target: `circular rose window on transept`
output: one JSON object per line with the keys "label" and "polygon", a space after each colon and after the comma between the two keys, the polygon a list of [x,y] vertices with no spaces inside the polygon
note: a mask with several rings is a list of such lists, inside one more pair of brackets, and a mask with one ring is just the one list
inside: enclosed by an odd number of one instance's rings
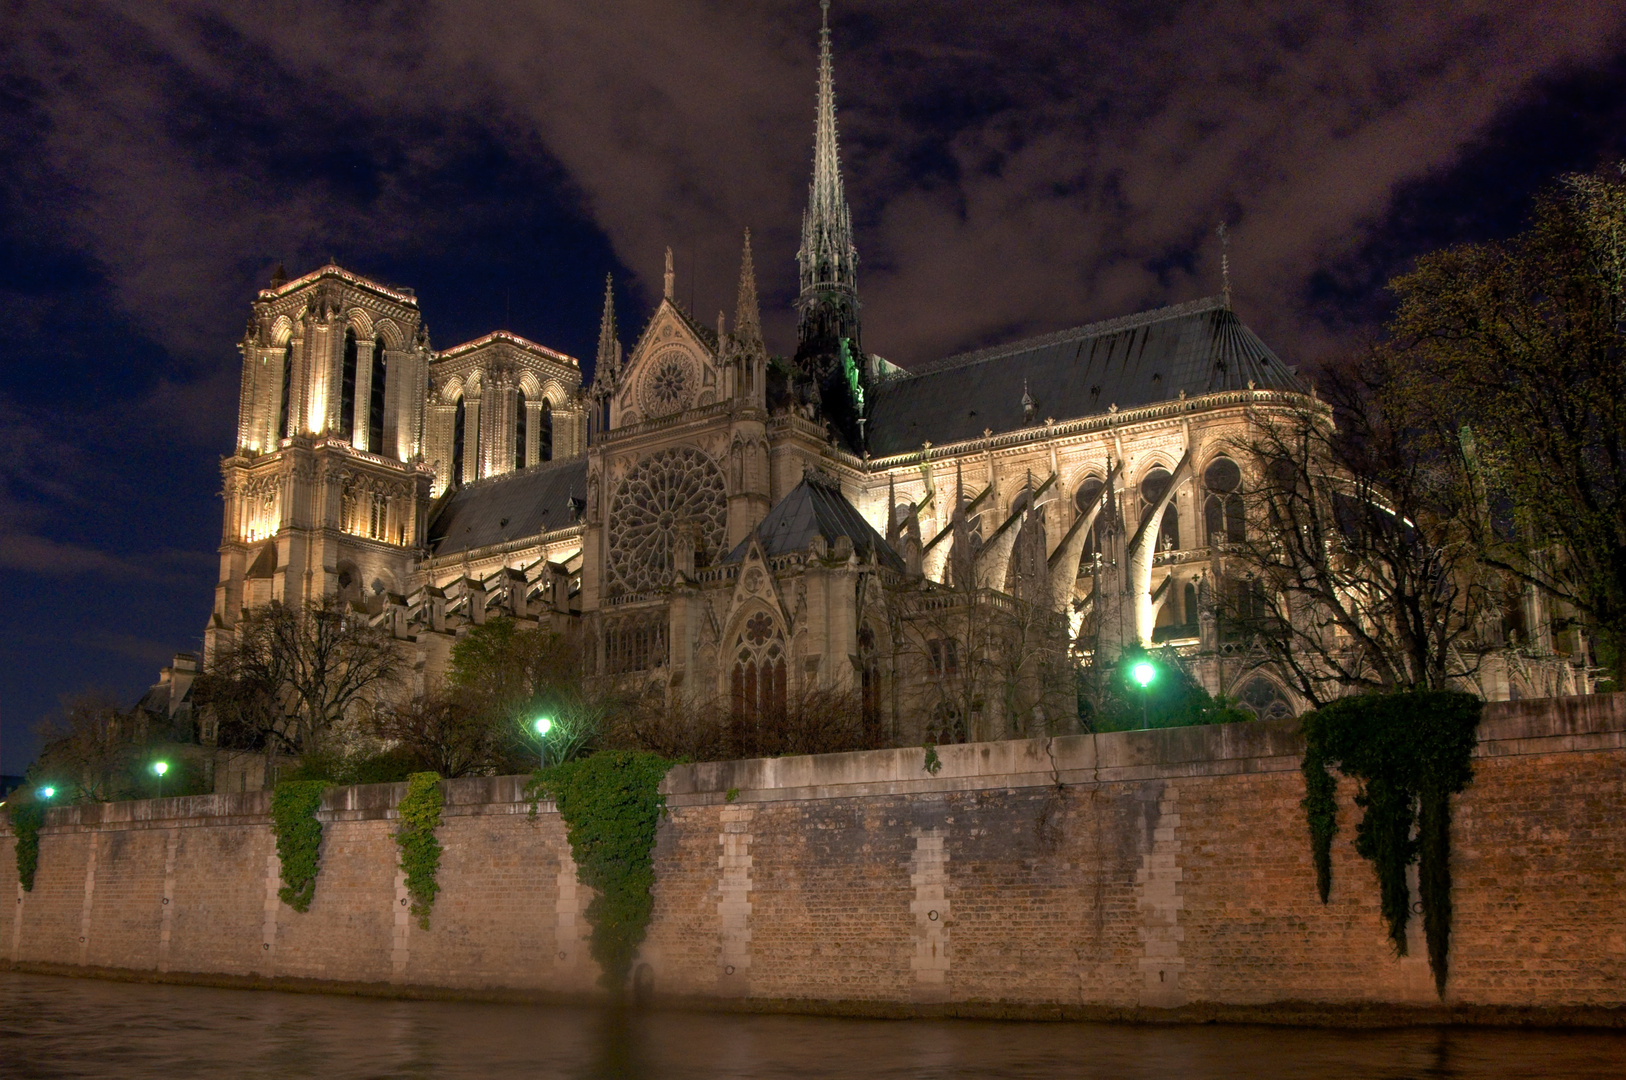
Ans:
{"label": "circular rose window on transept", "polygon": [[689,407],[693,401],[698,381],[695,362],[690,354],[682,349],[669,349],[653,357],[640,389],[640,402],[646,415],[651,417],[681,411]]}
{"label": "circular rose window on transept", "polygon": [[671,583],[675,549],[680,529],[692,528],[696,535],[696,565],[706,565],[718,558],[725,538],[727,507],[723,475],[709,456],[694,447],[678,447],[657,452],[637,463],[619,485],[611,501],[607,534],[609,579],[613,587],[621,591],[645,592]]}

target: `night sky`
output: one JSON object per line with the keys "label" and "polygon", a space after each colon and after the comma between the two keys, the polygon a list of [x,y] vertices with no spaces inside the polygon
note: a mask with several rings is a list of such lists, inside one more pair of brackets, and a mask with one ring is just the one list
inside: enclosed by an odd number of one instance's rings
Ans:
{"label": "night sky", "polygon": [[[355,272],[416,289],[437,349],[503,327],[591,362],[605,273],[616,275],[624,341],[630,345],[660,287],[662,248],[676,249],[679,297],[709,323],[732,299],[741,230],[752,228],[771,349],[791,351],[795,246],[810,165],[818,12],[815,0],[734,3],[694,0],[98,3],[6,2],[0,69],[0,684],[4,773],[20,772],[35,752],[33,727],[66,693],[98,686],[132,702],[176,650],[196,650],[211,603],[220,528],[218,458],[232,449],[241,335],[252,298],[280,261],[296,276],[333,257]],[[1617,2],[1244,3],[837,0],[832,12],[844,169],[855,214],[867,347],[905,366],[961,349],[1219,292],[1217,223],[1229,220],[1235,307],[1286,360],[1307,366],[1376,332],[1388,307],[1382,284],[1423,250],[1511,233],[1550,177],[1626,157],[1626,8]]]}

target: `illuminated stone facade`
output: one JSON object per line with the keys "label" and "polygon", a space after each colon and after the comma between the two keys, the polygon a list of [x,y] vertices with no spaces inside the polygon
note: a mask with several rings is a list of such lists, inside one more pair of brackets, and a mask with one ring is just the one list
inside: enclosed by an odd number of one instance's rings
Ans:
{"label": "illuminated stone facade", "polygon": [[[1303,702],[1215,617],[1228,548],[1258,526],[1241,514],[1242,467],[1229,449],[1256,416],[1315,408],[1307,387],[1217,298],[1149,311],[901,370],[861,348],[857,251],[839,169],[829,29],[821,32],[815,163],[801,243],[797,350],[773,357],[763,339],[748,236],[733,320],[705,326],[677,302],[669,251],[661,301],[625,354],[608,288],[591,386],[573,358],[502,331],[439,353],[429,347],[415,296],[328,266],[259,293],[245,340],[238,451],[224,462],[225,529],[212,635],[229,632],[244,607],[343,595],[415,653],[420,684],[437,676],[458,634],[501,614],[579,636],[600,676],[673,698],[732,701],[735,712],[764,715],[814,691],[856,691],[876,743],[989,739],[1069,730],[1077,717],[1071,665],[1083,656],[1109,661],[1129,645],[1171,645],[1200,683],[1265,717],[1295,713]],[[1480,688],[1490,697],[1582,692],[1585,680],[1571,664],[1513,659],[1487,665]]]}

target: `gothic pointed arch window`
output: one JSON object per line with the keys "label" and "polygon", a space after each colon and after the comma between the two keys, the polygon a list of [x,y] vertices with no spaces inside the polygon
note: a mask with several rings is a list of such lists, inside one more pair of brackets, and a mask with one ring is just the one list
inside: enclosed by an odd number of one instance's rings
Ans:
{"label": "gothic pointed arch window", "polygon": [[527,450],[528,423],[527,400],[525,392],[522,387],[516,391],[513,459],[515,468],[524,468],[528,463],[526,454]]}
{"label": "gothic pointed arch window", "polygon": [[354,329],[346,329],[343,347],[339,424],[339,434],[347,440],[353,437],[355,428],[356,390],[358,355],[358,348]]}
{"label": "gothic pointed arch window", "polygon": [[454,410],[452,444],[452,465],[449,486],[460,485],[463,481],[465,457],[466,409],[464,396],[459,393]]}
{"label": "gothic pointed arch window", "polygon": [[[1095,509],[1103,494],[1106,485],[1104,480],[1096,475],[1086,478],[1076,491],[1074,498],[1075,511],[1079,517],[1086,517]],[[1101,550],[1100,539],[1105,525],[1104,516],[1107,511],[1103,508],[1098,514],[1088,533],[1080,557],[1079,576],[1087,574],[1094,565]]]}
{"label": "gothic pointed arch window", "polygon": [[1245,684],[1238,695],[1237,706],[1261,719],[1275,719],[1293,716],[1293,710],[1284,693],[1274,681],[1261,675],[1256,675]]}
{"label": "gothic pointed arch window", "polygon": [[538,461],[551,461],[553,457],[553,443],[551,403],[544,397],[539,411],[538,428],[537,436],[538,440]]}
{"label": "gothic pointed arch window", "polygon": [[1228,543],[1242,543],[1245,539],[1245,526],[1241,493],[1241,475],[1239,467],[1229,458],[1217,457],[1204,471],[1204,487],[1207,492],[1205,504],[1205,525],[1209,544]]}
{"label": "gothic pointed arch window", "polygon": [[282,367],[280,399],[279,403],[276,436],[275,443],[293,434],[289,429],[291,410],[290,398],[292,383],[293,359],[293,348],[291,344],[284,348]]}
{"label": "gothic pointed arch window", "polygon": [[380,335],[374,342],[371,363],[371,378],[367,417],[368,425],[367,450],[372,453],[383,453],[387,368],[384,339]]}
{"label": "gothic pointed arch window", "polygon": [[733,649],[734,662],[731,674],[731,700],[733,713],[737,718],[750,721],[784,716],[787,706],[787,649],[782,628],[767,611],[759,610],[747,618],[736,634]]}
{"label": "gothic pointed arch window", "polygon": [[[1142,515],[1151,512],[1169,489],[1174,479],[1168,470],[1158,465],[1146,473],[1140,483]],[[1175,501],[1171,499],[1163,515],[1155,551],[1180,550],[1179,518]]]}

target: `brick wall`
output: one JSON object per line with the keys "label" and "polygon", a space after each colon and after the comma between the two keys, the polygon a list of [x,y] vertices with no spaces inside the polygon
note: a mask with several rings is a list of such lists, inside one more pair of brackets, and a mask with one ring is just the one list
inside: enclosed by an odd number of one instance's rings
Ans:
{"label": "brick wall", "polygon": [[[942,771],[926,774],[920,749],[681,766],[666,781],[671,813],[657,837],[655,915],[641,955],[661,993],[885,1012],[945,1008],[1043,1014],[1304,1003],[1404,1006],[1436,1002],[1416,919],[1408,958],[1393,957],[1380,918],[1372,868],[1353,852],[1353,785],[1343,783],[1331,900],[1322,906],[1314,891],[1293,722],[941,747]],[[204,977],[249,976],[478,991],[586,992],[597,976],[586,946],[585,901],[557,813],[522,801],[523,777],[448,782],[439,895],[428,932],[410,919],[392,831],[403,784],[330,790],[320,812],[326,828],[314,903],[306,914],[280,904],[267,792],[62,808],[49,813],[34,891],[19,892],[10,829],[0,829],[0,895],[23,899],[0,927],[0,962]],[[1473,785],[1455,804],[1453,861],[1456,912],[1447,1003],[1460,1006],[1626,1010],[1626,695],[1488,705]]]}

